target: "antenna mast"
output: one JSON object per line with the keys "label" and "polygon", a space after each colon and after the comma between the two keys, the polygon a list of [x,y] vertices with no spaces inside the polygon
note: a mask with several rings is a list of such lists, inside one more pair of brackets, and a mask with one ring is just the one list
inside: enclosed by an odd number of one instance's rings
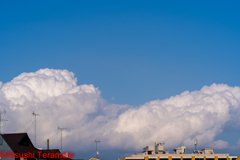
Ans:
{"label": "antenna mast", "polygon": [[5,108],[3,111],[0,111],[0,134],[1,132],[1,127],[3,126],[2,121],[6,121],[8,120],[1,119],[1,114],[6,114]]}
{"label": "antenna mast", "polygon": [[95,140],[96,146],[96,158],[98,158],[99,151],[98,153],[97,149],[97,143],[101,141],[99,141]]}
{"label": "antenna mast", "polygon": [[35,148],[36,146],[36,116],[40,116],[40,114],[35,114],[37,113],[33,112],[33,116],[35,116]]}
{"label": "antenna mast", "polygon": [[58,130],[61,130],[61,153],[62,151],[62,130],[66,129],[68,128],[62,128],[58,127]]}
{"label": "antenna mast", "polygon": [[196,151],[196,147],[198,144],[198,140],[196,139],[194,141],[195,145],[195,149]]}

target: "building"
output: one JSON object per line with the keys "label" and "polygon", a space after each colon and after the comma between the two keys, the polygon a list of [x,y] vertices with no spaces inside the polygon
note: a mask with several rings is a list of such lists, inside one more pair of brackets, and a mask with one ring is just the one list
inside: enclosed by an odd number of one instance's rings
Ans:
{"label": "building", "polygon": [[[28,133],[14,133],[12,134],[1,134],[0,137],[0,150],[1,152],[4,151],[7,153],[17,153],[21,154],[28,153],[35,153],[35,155],[30,155],[27,157],[34,157],[32,158],[26,158],[29,160],[35,160],[36,156],[38,159],[38,155],[37,153],[38,149],[35,148],[27,134]],[[4,158],[4,160],[13,160],[18,159],[20,160],[20,158],[16,158],[6,157],[8,158]],[[24,160],[24,158],[21,158],[21,160]]]}
{"label": "building", "polygon": [[143,152],[130,155],[130,156],[122,158],[121,160],[240,160],[240,156],[229,156],[229,154],[228,153],[216,154],[214,153],[214,149],[207,148],[200,150],[202,151],[196,150],[194,150],[193,153],[189,154],[186,153],[186,147],[184,146],[179,147],[174,149],[174,154],[169,154],[169,151],[164,151],[164,144],[156,141],[154,146],[147,146],[143,148]]}
{"label": "building", "polygon": [[[72,160],[71,158],[67,158],[61,157],[59,149],[49,149],[49,148],[45,150],[35,148],[27,134],[28,133],[13,133],[9,134],[0,134],[0,159],[9,160],[34,160],[38,159],[45,160]],[[7,158],[3,157],[2,152],[3,151],[7,153],[5,154],[11,153],[12,155],[12,157],[8,156]],[[14,157],[13,152],[15,155],[17,154],[21,156],[22,158],[20,158]],[[49,156],[47,156],[47,158],[43,156],[44,152],[47,155],[54,155],[53,157]],[[24,157],[22,157],[25,156],[26,154],[26,158]],[[41,152],[41,154],[38,153]]]}
{"label": "building", "polygon": [[[42,151],[44,153],[51,154],[55,154],[56,156],[56,153],[61,153],[59,149],[49,149],[49,146],[48,148],[44,150],[43,149],[39,150]],[[57,157],[50,159],[53,160],[73,160],[71,158],[67,157],[63,158],[65,157],[59,157],[55,156]]]}

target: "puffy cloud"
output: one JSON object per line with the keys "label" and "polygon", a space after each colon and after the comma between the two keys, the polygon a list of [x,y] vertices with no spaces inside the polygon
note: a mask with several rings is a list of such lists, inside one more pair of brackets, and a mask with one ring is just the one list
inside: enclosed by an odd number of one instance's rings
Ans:
{"label": "puffy cloud", "polygon": [[30,101],[37,102],[37,103],[42,102],[49,98],[54,97],[56,97],[65,94],[71,94],[83,92],[90,93],[94,92],[94,93],[98,91],[99,90],[95,89],[93,85],[85,85],[77,86],[76,81],[77,83],[77,78],[75,78],[73,73],[66,70],[65,70],[42,69],[34,73],[23,73],[21,74],[10,82],[6,83],[2,88],[2,90],[4,93],[7,99],[10,100],[13,105],[23,105],[26,101]]}
{"label": "puffy cloud", "polygon": [[199,140],[201,146],[215,147],[220,149],[229,146],[228,142],[221,140],[215,141],[214,138],[223,131],[226,126],[233,128],[238,128],[240,124],[234,122],[239,121],[240,105],[240,87],[233,87],[223,84],[213,84],[210,86],[204,86],[201,90],[190,92],[186,91],[179,95],[174,96],[164,100],[156,100],[148,102],[141,106],[134,107],[127,105],[112,104],[101,98],[101,92],[91,84],[77,85],[77,79],[72,72],[65,70],[42,69],[33,73],[23,73],[16,77],[10,82],[2,84],[0,81],[0,108],[8,110],[5,116],[8,120],[4,128],[4,132],[28,132],[33,139],[34,118],[31,113],[34,111],[41,115],[37,117],[37,144],[44,147],[46,139],[50,139],[50,146],[59,148],[60,143],[59,138],[61,133],[57,129],[58,125],[69,129],[63,131],[64,149],[74,150],[77,146],[78,150],[88,149],[95,139],[99,139],[105,148],[132,148],[137,150],[156,141],[166,141],[166,147],[176,147],[180,145],[192,146],[195,138]]}
{"label": "puffy cloud", "polygon": [[149,142],[153,142],[157,140],[166,141],[166,147],[173,147],[177,145],[181,145],[192,146],[194,139],[197,138],[200,142],[202,146],[214,146],[219,148],[219,145],[227,147],[226,143],[222,141],[218,141],[214,142],[214,138],[220,133],[222,132],[224,126],[230,121],[235,121],[240,119],[236,116],[239,111],[239,95],[240,91],[239,87],[229,87],[228,85],[220,84],[214,84],[210,86],[205,86],[199,91],[190,92],[186,91],[181,94],[165,100],[157,100],[149,102],[137,108],[130,109],[126,112],[120,115],[118,119],[118,124],[114,131],[121,133],[130,133],[135,140],[136,145],[143,146]]}

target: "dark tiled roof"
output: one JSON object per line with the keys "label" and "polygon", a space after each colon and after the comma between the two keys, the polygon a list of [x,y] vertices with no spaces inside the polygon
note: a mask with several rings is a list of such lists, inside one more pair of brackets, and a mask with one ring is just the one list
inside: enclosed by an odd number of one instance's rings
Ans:
{"label": "dark tiled roof", "polygon": [[20,140],[24,139],[22,138],[28,134],[26,133],[12,133],[10,134],[1,134],[1,135],[4,139],[9,145],[13,144],[17,144],[21,141]]}
{"label": "dark tiled roof", "polygon": [[[10,134],[1,134],[1,135],[5,141],[6,141],[9,146],[13,151],[13,152],[20,153],[33,152],[37,153],[37,151],[40,151],[34,147],[29,138],[27,134],[28,133],[12,133]],[[19,144],[23,138],[25,138],[29,139],[30,146],[22,145]]]}
{"label": "dark tiled roof", "polygon": [[[53,154],[58,153],[62,153],[58,150],[60,149],[49,149],[47,150],[40,150],[44,153],[55,153]],[[59,158],[59,160],[73,160],[70,158]],[[58,159],[57,157],[56,159]]]}
{"label": "dark tiled roof", "polygon": [[[9,134],[1,134],[1,135],[6,142],[12,150],[13,152],[18,153],[26,153],[28,152],[33,153],[34,151],[36,158],[39,158],[38,151],[42,151],[44,153],[56,153],[60,152],[59,149],[41,150],[39,150],[33,146],[33,145],[27,134],[28,133],[13,133]],[[58,158],[58,160],[71,160],[73,159],[67,158]],[[24,144],[24,142],[29,142],[26,144]],[[55,158],[54,160],[56,160]]]}
{"label": "dark tiled roof", "polygon": [[46,150],[41,150],[42,152],[47,153],[60,153],[59,149],[50,149]]}

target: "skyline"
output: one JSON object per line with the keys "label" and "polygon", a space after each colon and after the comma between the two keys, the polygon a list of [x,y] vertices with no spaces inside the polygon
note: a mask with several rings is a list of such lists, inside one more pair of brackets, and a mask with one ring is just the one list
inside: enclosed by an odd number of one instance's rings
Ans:
{"label": "skyline", "polygon": [[[240,111],[239,107],[240,65],[239,61],[240,23],[239,1],[203,1],[199,2],[179,1],[86,1],[21,1],[1,1],[0,9],[0,109],[6,109],[7,113],[3,118],[9,120],[2,129],[4,132],[13,131],[29,132],[30,137],[33,138],[33,119],[31,115],[34,110],[42,116],[37,117],[40,123],[42,118],[50,116],[53,123],[58,123],[52,133],[47,132],[52,129],[48,124],[45,131],[39,132],[44,136],[39,138],[45,142],[46,134],[56,138],[50,139],[50,145],[58,146],[57,126],[69,128],[67,122],[71,122],[69,130],[63,132],[67,137],[71,135],[84,143],[89,150],[78,151],[85,157],[95,154],[95,145],[94,140],[100,140],[99,149],[99,157],[111,151],[111,158],[136,152],[145,145],[151,145],[156,141],[168,140],[165,131],[157,123],[152,124],[152,117],[156,118],[158,123],[166,127],[177,128],[176,124],[182,122],[191,132],[182,135],[175,144],[191,146],[190,138],[203,135],[202,131],[209,131],[208,143],[200,139],[201,146],[218,143],[222,146],[228,144],[227,148],[216,148],[216,152],[222,152],[226,149],[231,154],[237,154],[240,129],[238,114]],[[197,113],[209,121],[209,124],[202,119],[195,119],[198,128],[194,128],[191,121],[187,117],[194,117]],[[146,137],[144,131],[135,132],[134,128],[138,130],[145,128],[150,131],[161,132],[161,134],[149,133],[155,140]],[[13,124],[16,120],[13,116],[22,116],[29,113],[29,117],[25,117],[19,123],[19,127]],[[86,142],[84,138],[92,134],[90,129],[96,128],[96,133],[92,135],[93,141]],[[80,135],[76,134],[82,130],[73,126],[85,127],[87,133]],[[174,144],[170,139],[166,144],[166,149],[173,149]],[[140,143],[130,138],[134,134],[139,138],[144,137]],[[47,121],[43,121],[38,127],[42,128]],[[71,147],[63,140],[63,147]],[[26,112],[17,113],[22,107]],[[124,117],[131,121],[133,125],[124,120]],[[120,139],[110,138],[117,134]],[[59,120],[57,116],[62,116],[65,120]],[[96,137],[99,133],[103,134],[101,138]],[[94,125],[102,124],[102,129]],[[78,116],[73,110],[81,112]],[[124,130],[124,126],[128,129],[129,133]],[[107,133],[108,126],[112,129]],[[138,147],[131,146],[135,143]],[[168,102],[173,106],[167,106]],[[204,125],[210,125],[205,129]],[[119,142],[122,137],[123,142]],[[114,143],[119,143],[119,147]]]}

